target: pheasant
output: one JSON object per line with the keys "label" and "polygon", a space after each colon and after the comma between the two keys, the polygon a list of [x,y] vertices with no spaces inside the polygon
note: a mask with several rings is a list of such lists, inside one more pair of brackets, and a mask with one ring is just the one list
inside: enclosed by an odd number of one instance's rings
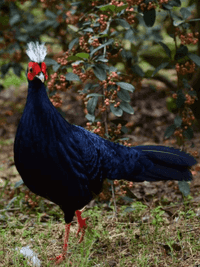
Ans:
{"label": "pheasant", "polygon": [[193,179],[189,168],[196,164],[196,160],[190,155],[177,149],[171,147],[159,146],[142,146],[128,147],[108,141],[91,132],[88,131],[81,127],[73,125],[66,121],[51,103],[48,97],[44,83],[48,78],[46,65],[44,61],[47,51],[44,44],[30,42],[26,52],[31,61],[28,64],[27,74],[28,86],[28,94],[26,104],[16,134],[14,146],[14,158],[16,167],[26,186],[34,193],[50,200],[60,206],[64,213],[64,218],[66,223],[63,253],[57,257],[56,262],[58,264],[65,258],[67,249],[71,222],[75,213],[77,215],[79,227],[77,235],[81,232],[81,236],[78,242],[82,242],[85,232],[86,226],[86,218],[82,218],[80,210],[93,199],[93,197],[101,192],[103,180],[106,178],[113,180],[119,180],[124,179],[134,182],[169,180],[188,181]]}

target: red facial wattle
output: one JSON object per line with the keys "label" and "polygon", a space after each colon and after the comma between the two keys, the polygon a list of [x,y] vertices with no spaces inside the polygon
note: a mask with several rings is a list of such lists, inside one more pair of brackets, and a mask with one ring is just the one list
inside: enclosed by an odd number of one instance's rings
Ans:
{"label": "red facial wattle", "polygon": [[44,75],[46,80],[48,79],[48,77],[46,69],[46,65],[43,61],[41,64],[41,68],[40,65],[38,63],[34,62],[29,62],[28,67],[28,79],[32,81],[36,75],[38,75],[41,71]]}

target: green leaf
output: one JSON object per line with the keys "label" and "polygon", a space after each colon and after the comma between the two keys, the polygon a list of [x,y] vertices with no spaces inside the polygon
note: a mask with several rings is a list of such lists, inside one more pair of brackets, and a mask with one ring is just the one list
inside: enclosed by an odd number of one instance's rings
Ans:
{"label": "green leaf", "polygon": [[126,102],[130,102],[131,99],[129,94],[127,90],[121,89],[121,90],[117,92],[117,96],[122,100]]}
{"label": "green leaf", "polygon": [[104,95],[96,93],[92,93],[90,94],[89,94],[85,97],[88,98],[93,96],[97,96],[100,97],[98,96],[104,97]]}
{"label": "green leaf", "polygon": [[[136,209],[135,208],[131,207],[126,207],[123,212],[128,213],[128,212],[132,212]],[[133,202],[133,201],[132,200],[132,202]]]}
{"label": "green leaf", "polygon": [[191,96],[197,96],[197,92],[195,91],[188,91],[188,94]]}
{"label": "green leaf", "polygon": [[93,29],[91,27],[87,27],[89,28],[83,29],[84,32],[88,32],[93,33]]}
{"label": "green leaf", "polygon": [[73,39],[69,44],[69,46],[68,47],[70,51],[76,43],[77,45],[79,41],[79,40],[78,36],[77,38]]}
{"label": "green leaf", "polygon": [[123,110],[119,107],[117,107],[115,108],[113,103],[110,104],[110,109],[113,114],[118,117],[121,117],[123,114]]}
{"label": "green leaf", "polygon": [[183,106],[186,99],[184,93],[183,95],[182,91],[179,90],[177,93],[177,97],[176,102],[177,108],[181,108]]}
{"label": "green leaf", "polygon": [[114,40],[112,39],[108,39],[110,40],[105,43],[99,46],[93,50],[90,54],[91,57],[94,53],[103,48],[106,46],[107,46],[113,43]]}
{"label": "green leaf", "polygon": [[177,51],[174,57],[175,60],[178,60],[186,56],[187,54],[188,56],[188,50],[187,46],[181,45]]}
{"label": "green leaf", "polygon": [[172,13],[171,11],[171,16],[173,20],[173,25],[176,27],[184,23],[185,23],[185,19],[184,21],[181,16],[180,16],[175,13]]}
{"label": "green leaf", "polygon": [[16,14],[12,16],[9,21],[10,26],[12,26],[17,23],[21,21],[21,16],[18,14]]}
{"label": "green leaf", "polygon": [[114,19],[113,21],[120,25],[121,26],[126,29],[129,29],[130,27],[129,23],[125,20],[123,19]]}
{"label": "green leaf", "polygon": [[80,80],[79,76],[73,73],[68,73],[65,75],[66,79],[66,80],[71,81],[80,81]]}
{"label": "green leaf", "polygon": [[165,132],[164,136],[166,139],[170,137],[175,131],[176,130],[176,126],[175,125],[172,125],[168,126]]}
{"label": "green leaf", "polygon": [[167,97],[166,102],[167,108],[170,112],[175,113],[177,111],[177,107],[175,99],[171,97]]}
{"label": "green leaf", "polygon": [[180,12],[184,20],[185,20],[191,15],[191,11],[189,10],[187,9],[189,8],[184,8],[184,7],[180,9]]}
{"label": "green leaf", "polygon": [[188,53],[187,56],[198,66],[200,66],[200,57],[198,55],[190,53]]}
{"label": "green leaf", "polygon": [[21,42],[27,43],[29,38],[30,37],[26,34],[22,34],[20,35],[16,35],[16,39]]}
{"label": "green leaf", "polygon": [[188,21],[190,22],[199,21],[200,19],[200,18],[196,18],[198,19],[192,19]]}
{"label": "green leaf", "polygon": [[[66,59],[69,61],[73,61],[80,60],[80,57],[76,56],[70,56]],[[82,62],[83,62],[83,61],[82,60]]]}
{"label": "green leaf", "polygon": [[124,39],[129,40],[131,43],[133,41],[134,37],[134,33],[132,29],[131,28],[127,30],[124,36]]}
{"label": "green leaf", "polygon": [[120,108],[124,111],[129,114],[134,114],[134,109],[130,106],[131,105],[126,102],[121,102],[120,104]]}
{"label": "green leaf", "polygon": [[86,117],[88,121],[94,122],[95,120],[95,116],[88,113],[85,117]]}
{"label": "green leaf", "polygon": [[178,115],[177,115],[174,120],[174,123],[176,127],[180,127],[182,123],[182,118]]}
{"label": "green leaf", "polygon": [[79,28],[73,25],[69,24],[66,26],[74,32],[78,32],[79,30]]}
{"label": "green leaf", "polygon": [[180,7],[181,5],[181,1],[179,0],[171,0],[170,3],[172,6]]}
{"label": "green leaf", "polygon": [[10,66],[11,68],[11,63],[8,63],[1,66],[2,77],[4,77],[9,70]]}
{"label": "green leaf", "polygon": [[155,76],[156,73],[162,69],[163,69],[170,64],[168,63],[170,62],[162,62],[154,71],[151,77]]}
{"label": "green leaf", "polygon": [[46,16],[52,19],[56,20],[57,16],[57,15],[48,9],[46,9],[45,14]]}
{"label": "green leaf", "polygon": [[179,0],[172,0],[170,1],[166,4],[162,4],[163,8],[169,10],[171,10],[174,6],[179,7],[181,6],[181,1]]}
{"label": "green leaf", "polygon": [[117,85],[121,87],[121,88],[126,90],[132,92],[136,89],[135,88],[132,84],[124,82],[116,82]]}
{"label": "green leaf", "polygon": [[167,45],[161,42],[158,42],[158,44],[160,44],[162,46],[166,53],[169,58],[171,58],[171,52]]}
{"label": "green leaf", "polygon": [[89,54],[87,53],[77,53],[76,56],[80,58],[83,58],[88,59],[89,58]]}
{"label": "green leaf", "polygon": [[187,197],[188,196],[190,192],[190,188],[188,183],[185,181],[178,181],[179,189],[183,195]]}
{"label": "green leaf", "polygon": [[194,134],[193,133],[193,129],[190,127],[189,127],[183,131],[183,135],[189,140],[191,140],[193,138]]}
{"label": "green leaf", "polygon": [[141,67],[137,65],[133,65],[131,68],[134,73],[141,77],[144,77],[144,73]]}
{"label": "green leaf", "polygon": [[49,66],[58,64],[57,61],[54,60],[50,58],[46,57],[45,60],[46,65]]}
{"label": "green leaf", "polygon": [[[128,129],[127,127],[123,126],[122,125],[121,131],[125,134],[127,134],[129,130]],[[129,138],[126,139],[129,140]]]}
{"label": "green leaf", "polygon": [[95,109],[97,105],[98,99],[99,98],[95,96],[91,98],[88,100],[87,107],[87,109],[89,114],[94,115]]}
{"label": "green leaf", "polygon": [[146,9],[143,13],[144,16],[143,17],[144,21],[146,25],[146,26],[151,27],[154,25],[156,17],[156,13],[155,9],[146,10],[148,9]]}
{"label": "green leaf", "polygon": [[127,8],[128,6],[128,4],[124,4],[126,5],[118,6],[120,7],[116,6],[115,11],[117,13],[118,13]]}
{"label": "green leaf", "polygon": [[106,71],[97,65],[96,64],[93,68],[94,73],[97,78],[102,81],[105,80],[106,80],[107,76]]}
{"label": "green leaf", "polygon": [[182,20],[174,20],[173,22],[173,26],[177,27],[184,23],[186,21]]}
{"label": "green leaf", "polygon": [[17,181],[14,186],[14,190],[15,189],[22,185],[23,184],[24,184],[23,180],[22,179],[18,181]]}
{"label": "green leaf", "polygon": [[107,4],[109,5],[101,6],[99,9],[102,11],[110,11],[114,12],[116,7],[117,6],[113,5]]}
{"label": "green leaf", "polygon": [[58,64],[54,64],[53,67],[53,71],[56,72],[57,72],[61,65],[57,63]]}
{"label": "green leaf", "polygon": [[[184,88],[185,88],[189,90],[188,92],[190,94],[190,92],[192,92],[192,91],[190,91],[191,85],[189,84],[189,81],[187,79],[184,78],[182,78],[182,83],[183,83]],[[193,92],[194,92],[194,91]]]}
{"label": "green leaf", "polygon": [[146,79],[147,78],[151,78],[153,74],[154,71],[150,69],[146,71],[145,74]]}
{"label": "green leaf", "polygon": [[22,69],[23,70],[22,66],[18,63],[14,63],[12,66],[14,72],[19,78],[21,74]]}
{"label": "green leaf", "polygon": [[99,62],[98,61],[106,63],[107,61],[108,63],[108,59],[107,59],[103,56],[102,55],[98,56],[95,60],[95,62]]}

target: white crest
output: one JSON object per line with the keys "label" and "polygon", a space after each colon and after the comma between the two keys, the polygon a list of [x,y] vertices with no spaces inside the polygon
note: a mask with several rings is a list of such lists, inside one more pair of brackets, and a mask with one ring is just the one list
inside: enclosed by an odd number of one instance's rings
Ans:
{"label": "white crest", "polygon": [[26,51],[26,53],[30,59],[31,61],[35,62],[40,63],[44,61],[45,57],[47,54],[47,49],[45,45],[45,43],[39,44],[39,42],[33,43],[35,42],[31,42],[27,44],[28,48]]}

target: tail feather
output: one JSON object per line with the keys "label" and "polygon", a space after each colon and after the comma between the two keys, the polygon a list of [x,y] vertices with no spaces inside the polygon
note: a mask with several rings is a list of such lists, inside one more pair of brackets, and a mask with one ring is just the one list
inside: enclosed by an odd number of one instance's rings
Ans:
{"label": "tail feather", "polygon": [[138,160],[141,167],[147,165],[147,162],[152,162],[151,167],[149,163],[149,168],[144,168],[143,171],[139,173],[134,176],[134,181],[148,181],[171,180],[176,180],[181,181],[183,180],[188,181],[192,179],[192,175],[189,168],[198,162],[194,159],[191,155],[179,150],[170,147],[158,146],[137,146],[133,148],[142,154]]}

